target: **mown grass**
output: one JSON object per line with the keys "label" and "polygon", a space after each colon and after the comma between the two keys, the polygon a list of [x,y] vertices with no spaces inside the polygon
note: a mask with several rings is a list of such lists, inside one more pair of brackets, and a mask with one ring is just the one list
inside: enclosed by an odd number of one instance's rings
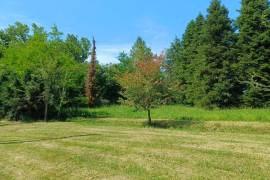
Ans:
{"label": "mown grass", "polygon": [[80,114],[84,117],[71,118],[63,122],[43,122],[29,123],[18,122],[0,121],[0,179],[118,179],[223,179],[270,179],[270,109],[245,109],[215,110],[209,111],[203,109],[179,106],[163,106],[153,110],[152,115],[154,120],[152,126],[146,125],[146,113],[142,111],[135,111],[134,108],[123,106],[111,106],[73,112],[72,116]]}
{"label": "mown grass", "polygon": [[[222,109],[208,110],[200,108],[188,107],[177,105],[172,105],[170,106],[162,106],[158,108],[152,110],[152,115],[154,119],[179,120],[190,120],[213,121],[253,121],[270,122],[270,109],[228,109],[220,110]],[[96,117],[105,118],[103,117],[116,118],[130,118],[135,119],[142,118],[146,118],[146,112],[142,111],[136,111],[134,108],[125,106],[110,106],[106,107],[96,108],[89,110]]]}
{"label": "mown grass", "polygon": [[200,121],[154,120],[154,127],[145,126],[144,119],[106,118],[95,119],[87,118],[70,119],[66,122],[34,123],[24,123],[0,122],[0,179],[118,179],[218,179],[270,179],[270,123],[264,122]]}

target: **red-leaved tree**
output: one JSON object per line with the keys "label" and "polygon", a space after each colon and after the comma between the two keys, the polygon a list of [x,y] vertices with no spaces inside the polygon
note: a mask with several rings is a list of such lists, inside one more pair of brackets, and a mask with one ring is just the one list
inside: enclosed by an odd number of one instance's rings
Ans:
{"label": "red-leaved tree", "polygon": [[142,60],[136,61],[134,65],[135,67],[133,72],[128,72],[118,78],[121,85],[124,89],[123,95],[127,98],[126,103],[133,105],[137,108],[139,108],[147,111],[148,117],[148,124],[152,124],[151,113],[151,109],[155,107],[161,103],[162,97],[162,85],[163,85],[162,81],[161,68],[164,61],[164,57],[162,53],[160,56],[155,56],[149,59]]}

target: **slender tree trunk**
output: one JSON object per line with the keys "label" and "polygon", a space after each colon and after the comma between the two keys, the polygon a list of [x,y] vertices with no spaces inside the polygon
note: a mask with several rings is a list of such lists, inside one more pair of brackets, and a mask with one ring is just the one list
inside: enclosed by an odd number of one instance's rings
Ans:
{"label": "slender tree trunk", "polygon": [[45,102],[44,115],[44,121],[47,122],[48,106],[48,104],[49,103]]}
{"label": "slender tree trunk", "polygon": [[148,124],[151,125],[152,124],[151,113],[150,109],[147,110],[148,114]]}

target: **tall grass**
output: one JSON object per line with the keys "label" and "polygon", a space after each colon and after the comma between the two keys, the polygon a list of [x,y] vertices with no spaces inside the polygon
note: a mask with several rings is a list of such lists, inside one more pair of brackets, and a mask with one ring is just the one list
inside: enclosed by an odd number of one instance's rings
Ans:
{"label": "tall grass", "polygon": [[[179,105],[169,105],[165,106],[162,106],[158,108],[152,110],[152,116],[154,119],[183,120],[191,120],[214,121],[260,121],[264,122],[266,121],[270,122],[270,109],[222,109],[208,110],[200,108],[191,107],[187,107]],[[141,119],[146,118],[146,112],[142,111],[135,110],[134,108],[126,106],[109,106],[105,107],[95,108],[87,110],[96,115],[96,117],[120,118]]]}

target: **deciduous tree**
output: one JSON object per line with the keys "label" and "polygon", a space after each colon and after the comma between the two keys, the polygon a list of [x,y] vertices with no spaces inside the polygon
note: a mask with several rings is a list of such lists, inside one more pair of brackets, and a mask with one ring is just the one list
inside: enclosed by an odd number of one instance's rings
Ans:
{"label": "deciduous tree", "polygon": [[124,89],[123,95],[127,98],[128,103],[133,105],[137,108],[140,108],[147,111],[148,115],[148,122],[150,125],[152,121],[151,116],[151,109],[160,104],[162,100],[162,85],[161,67],[164,60],[163,54],[159,56],[155,56],[150,59],[142,60],[136,62],[134,71],[125,73],[123,76],[119,77],[119,81]]}

